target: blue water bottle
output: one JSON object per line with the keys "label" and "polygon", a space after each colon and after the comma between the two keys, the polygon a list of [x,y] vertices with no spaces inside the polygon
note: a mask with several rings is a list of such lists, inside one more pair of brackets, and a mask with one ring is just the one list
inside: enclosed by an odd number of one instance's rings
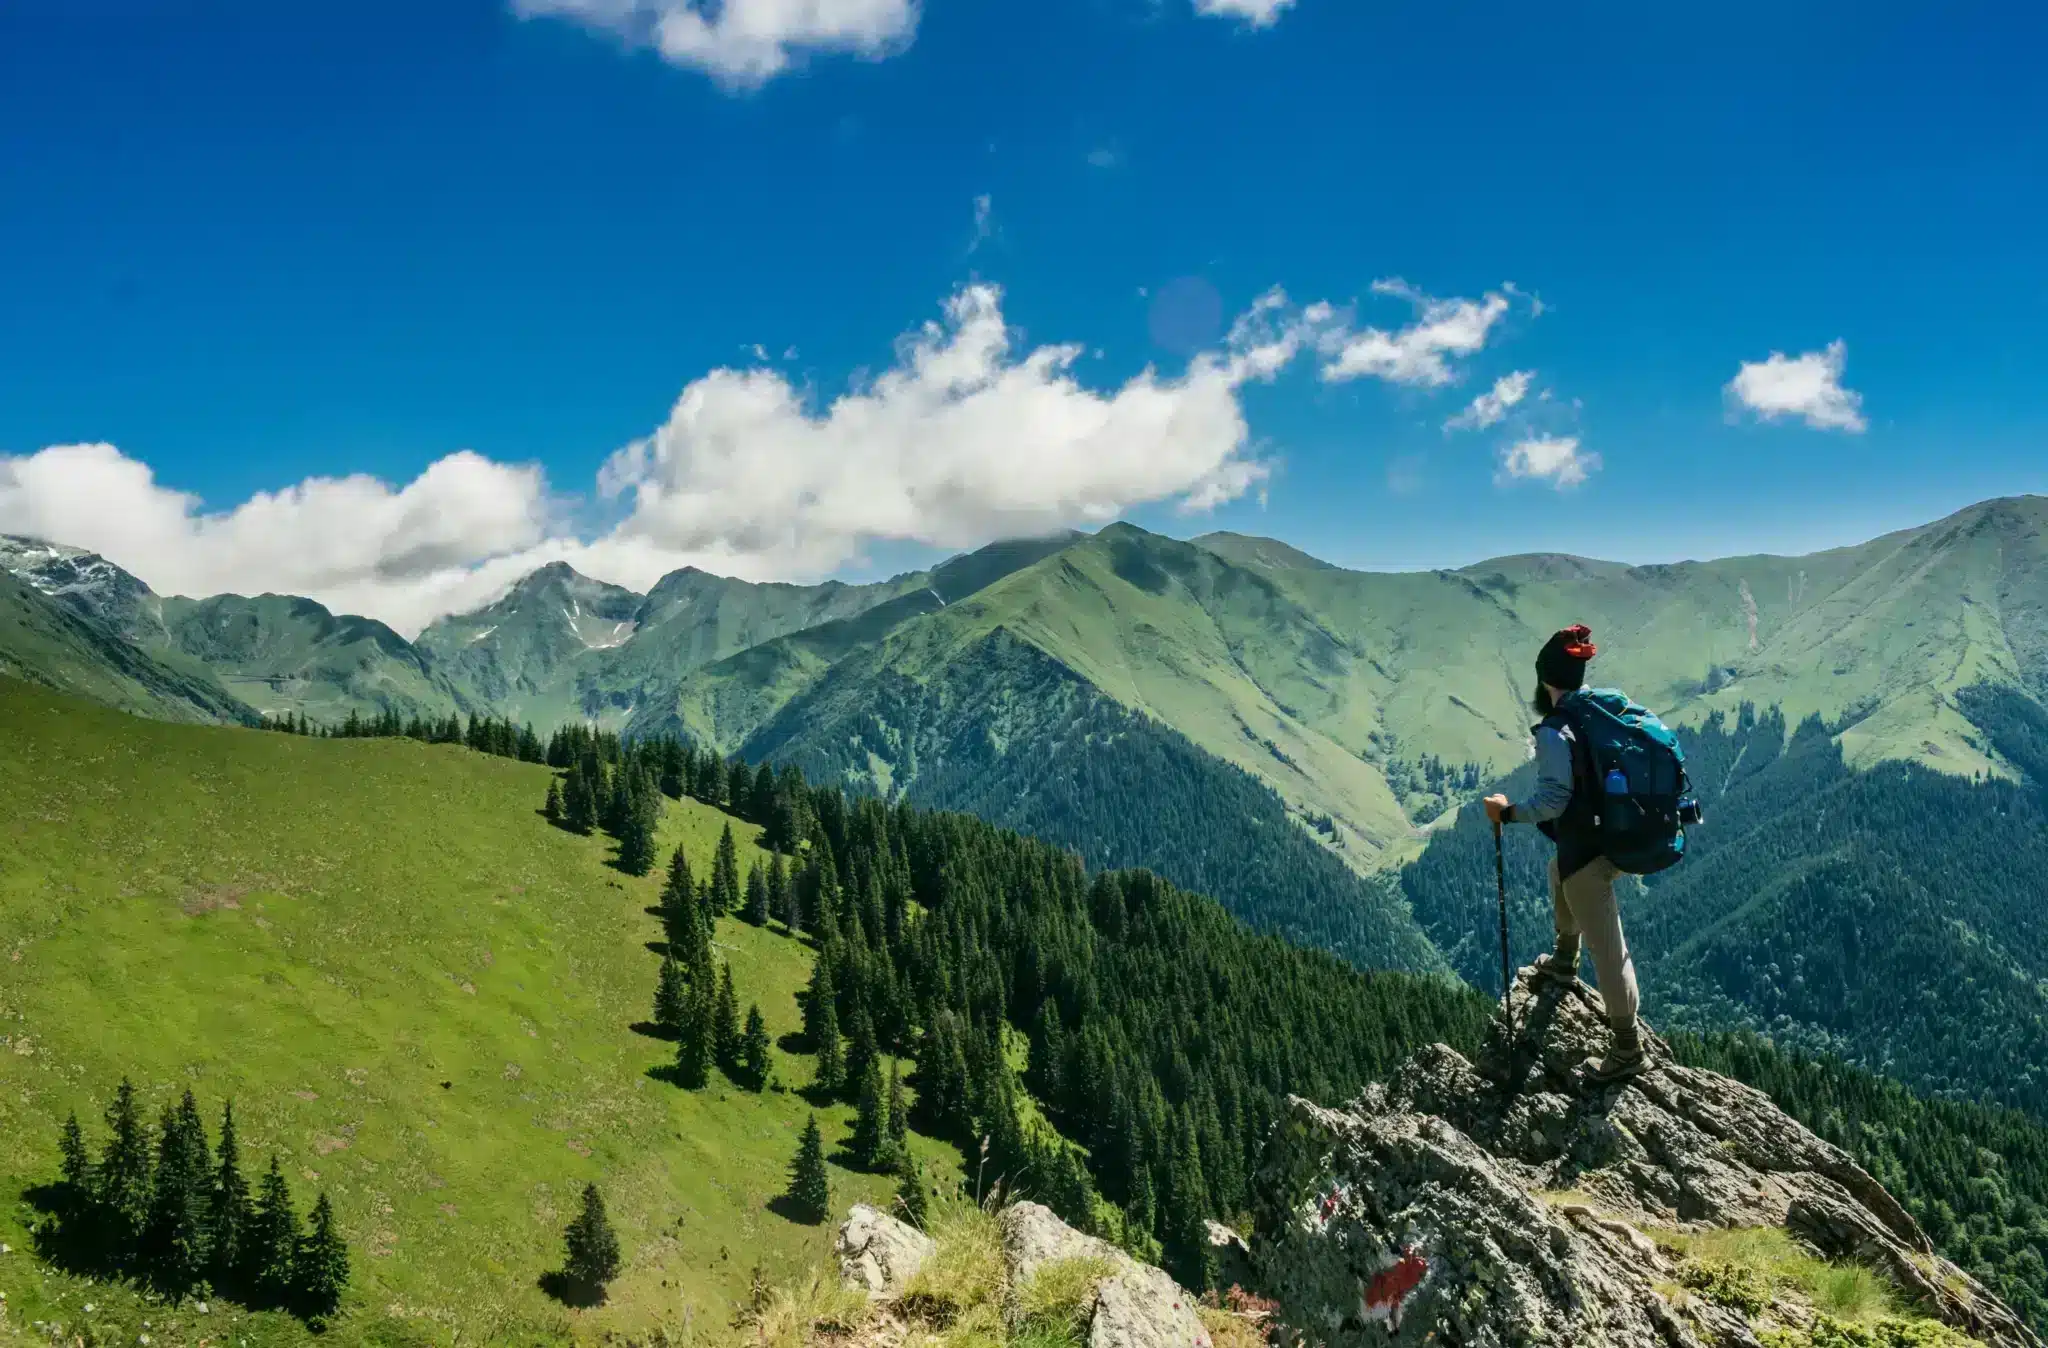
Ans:
{"label": "blue water bottle", "polygon": [[1609,796],[1626,796],[1629,792],[1629,785],[1625,774],[1618,766],[1609,769],[1605,776],[1603,785],[1605,794]]}

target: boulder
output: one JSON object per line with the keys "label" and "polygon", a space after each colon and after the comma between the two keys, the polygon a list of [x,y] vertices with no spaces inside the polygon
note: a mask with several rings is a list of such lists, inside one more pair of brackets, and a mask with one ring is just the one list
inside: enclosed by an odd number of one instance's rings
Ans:
{"label": "boulder", "polygon": [[930,1237],[894,1217],[866,1205],[857,1205],[850,1210],[848,1219],[840,1228],[835,1242],[843,1280],[850,1286],[863,1289],[872,1300],[890,1299],[900,1295],[906,1283],[935,1251],[935,1244]]}
{"label": "boulder", "polygon": [[1938,1255],[1908,1212],[1847,1155],[1782,1113],[1761,1093],[1715,1074],[1680,1067],[1651,1035],[1649,1067],[1632,1081],[1597,1086],[1584,1070],[1606,1047],[1604,1011],[1591,989],[1534,988],[1526,969],[1476,1064],[1441,1044],[1419,1052],[1390,1079],[1340,1109],[1293,1098],[1268,1143],[1257,1180],[1252,1289],[1278,1301],[1278,1322],[1297,1342],[1459,1345],[1608,1343],[1613,1348],[1753,1348],[1767,1328],[1811,1324],[1812,1311],[1778,1287],[1760,1311],[1679,1290],[1693,1270],[1652,1237],[1714,1227],[1780,1227],[1827,1258],[1856,1260],[1881,1270],[1914,1302],[1958,1332],[1999,1348],[2042,1348],[2034,1333],[1987,1290]]}
{"label": "boulder", "polygon": [[1197,1301],[1162,1270],[1141,1263],[1102,1240],[1074,1230],[1041,1204],[1015,1203],[998,1216],[1010,1286],[1021,1287],[1046,1264],[1069,1259],[1097,1258],[1113,1269],[1099,1286],[1088,1329],[1089,1348],[1210,1348],[1211,1338],[1199,1315]]}

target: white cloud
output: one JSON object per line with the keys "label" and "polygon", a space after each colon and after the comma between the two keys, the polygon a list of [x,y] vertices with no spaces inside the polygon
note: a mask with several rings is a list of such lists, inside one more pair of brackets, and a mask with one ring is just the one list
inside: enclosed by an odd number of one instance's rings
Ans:
{"label": "white cloud", "polygon": [[511,0],[513,10],[523,17],[558,17],[615,34],[630,43],[652,47],[669,63],[702,71],[729,89],[757,88],[792,67],[808,54],[847,53],[871,60],[884,58],[911,44],[919,18],[919,0],[703,0]]}
{"label": "white cloud", "polygon": [[1118,166],[1122,158],[1116,149],[1104,146],[1092,149],[1086,157],[1088,164],[1099,169],[1110,169]]}
{"label": "white cloud", "polygon": [[1509,300],[1504,292],[1490,292],[1480,299],[1434,299],[1397,278],[1373,282],[1372,293],[1404,299],[1415,307],[1418,315],[1412,324],[1393,332],[1373,327],[1350,333],[1332,329],[1326,340],[1322,378],[1331,383],[1371,376],[1400,384],[1432,388],[1454,382],[1451,360],[1481,351],[1496,323],[1508,312]]}
{"label": "white cloud", "polygon": [[1846,360],[1846,344],[1838,339],[1822,350],[1807,352],[1793,358],[1773,350],[1765,361],[1741,363],[1737,374],[1723,389],[1731,407],[1748,409],[1766,422],[1797,416],[1813,428],[1861,433],[1868,425],[1861,412],[1861,394],[1841,386]]}
{"label": "white cloud", "polygon": [[1202,15],[1240,19],[1253,28],[1267,27],[1277,22],[1282,13],[1293,6],[1296,0],[1194,0],[1195,11]]}
{"label": "white cloud", "polygon": [[1501,454],[1501,475],[1503,480],[1526,479],[1545,481],[1560,491],[1580,485],[1601,466],[1600,455],[1582,450],[1580,438],[1574,436],[1532,436],[1503,447]]}
{"label": "white cloud", "polygon": [[1267,478],[1272,466],[1254,453],[1239,396],[1243,384],[1272,379],[1315,340],[1315,328],[1276,291],[1258,299],[1218,348],[1197,354],[1177,376],[1147,369],[1114,389],[1086,388],[1072,373],[1082,345],[1019,347],[995,287],[976,284],[953,295],[939,320],[904,336],[888,371],[818,408],[775,367],[717,368],[687,385],[661,427],[610,456],[598,478],[617,521],[592,539],[568,530],[538,467],[500,464],[468,450],[442,458],[401,488],[364,475],[312,479],[220,511],[156,481],[149,466],[106,444],[58,446],[0,461],[0,532],[27,533],[98,551],[167,594],[288,592],[384,620],[409,636],[437,616],[478,606],[533,568],[555,559],[637,590],[686,563],[757,579],[818,577],[854,558],[875,539],[964,548],[1004,535],[1109,521],[1136,504],[1169,502],[1195,512],[1241,497]]}
{"label": "white cloud", "polygon": [[483,596],[469,581],[478,565],[543,545],[550,513],[542,473],[536,467],[502,465],[467,450],[441,458],[400,490],[366,475],[311,479],[277,492],[260,493],[228,512],[206,513],[196,498],[156,483],[150,468],[105,443],[53,446],[30,456],[0,459],[0,531],[38,536],[99,551],[165,593],[272,592],[304,594],[407,626],[418,626],[438,604]]}
{"label": "white cloud", "polygon": [[1487,429],[1497,424],[1527,395],[1534,371],[1515,371],[1499,379],[1490,390],[1477,396],[1465,411],[1445,422],[1446,429]]}
{"label": "white cloud", "polygon": [[992,199],[990,194],[983,193],[977,196],[974,201],[974,235],[969,248],[970,253],[975,251],[992,236]]}

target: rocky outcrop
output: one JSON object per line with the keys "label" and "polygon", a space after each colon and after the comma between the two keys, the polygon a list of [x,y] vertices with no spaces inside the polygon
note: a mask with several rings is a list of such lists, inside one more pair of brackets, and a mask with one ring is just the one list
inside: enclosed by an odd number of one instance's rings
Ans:
{"label": "rocky outcrop", "polygon": [[[995,1220],[1002,1248],[1007,1317],[1017,1327],[1022,1292],[1050,1265],[1088,1260],[1100,1267],[1091,1295],[1080,1309],[1088,1348],[1212,1348],[1211,1337],[1198,1311],[1198,1302],[1167,1275],[1096,1238],[1072,1229],[1045,1206],[1022,1202],[1004,1209]],[[875,1209],[856,1205],[837,1234],[842,1280],[884,1306],[902,1297],[908,1281],[938,1249],[928,1236]]]}
{"label": "rocky outcrop", "polygon": [[1063,1260],[1095,1259],[1112,1271],[1098,1284],[1086,1340],[1090,1348],[1211,1348],[1211,1339],[1197,1312],[1197,1301],[1159,1268],[1143,1264],[1099,1239],[1072,1230],[1047,1208],[1034,1203],[1018,1203],[1004,1210],[998,1220],[1011,1287],[1020,1288],[1047,1264]]}
{"label": "rocky outcrop", "polygon": [[1585,988],[1534,990],[1526,970],[1513,995],[1511,1027],[1499,1018],[1477,1064],[1440,1044],[1418,1054],[1389,1081],[1339,1109],[1294,1099],[1265,1151],[1251,1252],[1256,1290],[1278,1301],[1278,1320],[1299,1343],[1439,1344],[1443,1348],[1607,1343],[1615,1348],[1751,1348],[1811,1329],[1818,1312],[1788,1281],[1703,1267],[1685,1252],[1713,1228],[1778,1228],[1823,1259],[1865,1264],[1889,1280],[1907,1311],[1997,1348],[2042,1348],[2036,1336],[1985,1288],[1938,1255],[1907,1211],[1845,1154],[1782,1113],[1761,1093],[1715,1074],[1677,1066],[1653,1035],[1649,1068],[1629,1082],[1599,1087],[1584,1072],[1608,1036],[1598,995]]}
{"label": "rocky outcrop", "polygon": [[932,1238],[901,1221],[867,1205],[856,1205],[850,1210],[848,1220],[840,1227],[835,1244],[844,1283],[864,1290],[873,1301],[899,1296],[907,1282],[936,1250]]}

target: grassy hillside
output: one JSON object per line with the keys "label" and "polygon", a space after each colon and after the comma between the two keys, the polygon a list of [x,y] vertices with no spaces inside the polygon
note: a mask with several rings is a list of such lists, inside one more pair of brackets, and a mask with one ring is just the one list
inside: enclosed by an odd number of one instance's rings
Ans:
{"label": "grassy hillside", "polygon": [[[647,1017],[656,974],[655,883],[607,867],[608,842],[557,831],[537,817],[546,770],[455,748],[394,740],[335,741],[144,722],[0,679],[0,768],[11,806],[0,819],[0,1238],[21,1251],[30,1243],[16,1196],[55,1175],[57,1126],[73,1108],[97,1138],[99,1114],[122,1074],[133,1076],[150,1111],[189,1084],[213,1123],[232,1095],[248,1161],[278,1152],[303,1207],[325,1188],[351,1244],[357,1274],[338,1342],[536,1342],[712,1313],[745,1291],[755,1259],[775,1273],[809,1265],[828,1237],[768,1212],[809,1107],[793,1093],[677,1089],[647,1075],[674,1051],[631,1028]],[[568,1313],[542,1296],[535,1279],[559,1263],[559,1233],[585,1180],[602,1184],[628,1260],[609,1307]],[[725,922],[718,933],[744,1001],[758,1000],[774,1034],[794,1032],[810,954],[792,939]],[[12,1320],[75,1318],[86,1299],[132,1331],[152,1311],[130,1296],[45,1274],[17,1255],[0,1262]],[[725,815],[689,801],[667,807],[660,840],[707,868]],[[296,1323],[267,1317],[240,1322],[251,1343],[296,1341]],[[833,1171],[837,1199],[880,1195],[887,1181]],[[224,1315],[166,1336],[167,1313],[156,1307],[159,1343],[225,1330]],[[782,1083],[805,1084],[808,1061],[776,1053]],[[824,1110],[828,1141],[845,1134],[848,1110]]]}
{"label": "grassy hillside", "polygon": [[256,714],[205,672],[170,666],[74,608],[47,597],[6,572],[0,570],[0,674],[91,699],[104,705],[167,721],[209,723],[254,721]]}

